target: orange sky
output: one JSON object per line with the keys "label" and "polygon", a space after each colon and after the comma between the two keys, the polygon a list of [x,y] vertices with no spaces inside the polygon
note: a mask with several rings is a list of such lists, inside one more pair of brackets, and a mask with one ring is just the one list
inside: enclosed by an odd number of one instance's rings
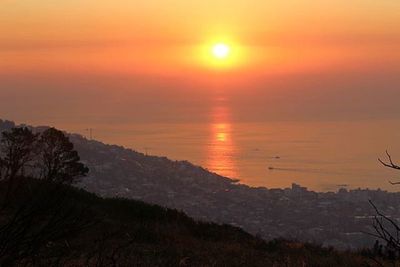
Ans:
{"label": "orange sky", "polygon": [[237,61],[228,68],[230,72],[242,74],[306,73],[315,71],[349,70],[384,68],[400,68],[400,2],[391,0],[316,1],[310,0],[269,1],[261,0],[241,1],[237,0],[189,1],[176,0],[162,1],[151,0],[141,1],[70,0],[64,1],[2,0],[0,17],[0,72],[61,72],[137,74],[188,75],[196,77],[216,69],[201,57],[203,47],[215,40],[226,40],[240,50]]}
{"label": "orange sky", "polygon": [[[143,1],[121,0],[72,0],[64,1],[2,0],[0,11],[0,117],[35,123],[49,124],[64,120],[86,123],[91,120],[126,121],[185,121],[206,120],[214,98],[223,95],[232,108],[232,120],[354,119],[398,116],[400,108],[396,100],[400,98],[400,1],[388,0],[338,0],[334,1],[296,0],[279,1],[251,0],[205,0],[199,1],[179,0],[149,0]],[[229,43],[236,55],[225,64],[215,65],[207,54],[212,43],[221,41]]]}
{"label": "orange sky", "polygon": [[[311,141],[313,149],[305,157],[336,161],[347,161],[353,165],[353,158],[368,156],[375,162],[377,153],[398,148],[398,124],[400,117],[400,0],[116,0],[0,0],[0,118],[35,125],[50,125],[73,132],[88,133],[85,129],[93,128],[97,137],[107,142],[121,144],[138,149],[146,145],[161,147],[157,154],[191,160],[233,177],[244,169],[256,176],[265,173],[267,165],[261,161],[257,175],[253,165],[243,159],[241,151],[253,151],[259,145],[264,146],[266,151],[271,147],[301,154],[302,139]],[[222,42],[230,45],[232,53],[223,61],[217,61],[211,57],[211,45]],[[283,173],[274,181],[280,183],[293,177]],[[170,129],[165,140],[160,137],[165,129]],[[352,137],[345,131],[353,125]],[[364,166],[375,166],[367,159]],[[275,134],[276,139],[269,139],[271,132]],[[201,145],[192,147],[190,140]],[[175,142],[172,136],[184,138]],[[254,123],[259,126],[252,128],[247,126]],[[365,122],[368,127],[357,127]],[[200,159],[203,152],[208,158]]]}

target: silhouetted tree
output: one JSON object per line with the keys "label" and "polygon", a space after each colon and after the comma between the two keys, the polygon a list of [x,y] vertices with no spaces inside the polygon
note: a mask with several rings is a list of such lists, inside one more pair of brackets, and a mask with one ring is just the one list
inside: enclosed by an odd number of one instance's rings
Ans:
{"label": "silhouetted tree", "polygon": [[[397,259],[400,255],[400,226],[398,222],[394,219],[380,211],[380,210],[370,199],[370,203],[374,209],[377,214],[374,219],[373,226],[375,233],[369,233],[372,235],[382,240],[386,243],[385,251],[386,257],[393,260]],[[400,166],[394,163],[390,154],[386,150],[387,161],[382,160],[378,159],[380,163],[386,167],[397,170],[400,170]],[[400,182],[396,182],[388,181],[393,185],[400,184]]]}
{"label": "silhouetted tree", "polygon": [[37,139],[37,135],[32,133],[32,131],[25,127],[19,128],[12,128],[11,131],[7,131],[2,133],[2,137],[0,143],[0,169],[1,179],[6,179],[13,180],[17,176],[23,174],[24,170],[32,161],[34,157],[34,153]]}
{"label": "silhouetted tree", "polygon": [[[79,162],[80,159],[72,144],[64,133],[53,128],[48,129],[40,134],[35,134],[29,129],[21,126],[2,133],[0,144],[0,260],[0,266],[10,266],[19,263],[23,266],[35,266],[35,262],[38,258],[46,259],[49,252],[59,253],[63,258],[69,253],[64,244],[72,236],[93,225],[96,221],[90,214],[83,205],[76,200],[68,196],[68,187],[62,184],[70,184],[76,179],[87,174],[88,168],[83,164]],[[51,249],[52,244],[57,244],[57,248]],[[40,180],[31,178],[42,178]]]}
{"label": "silhouetted tree", "polygon": [[44,179],[60,183],[73,183],[77,178],[85,176],[88,172],[88,168],[83,165],[80,161],[80,157],[67,136],[61,131],[51,127],[40,134],[35,134],[29,129],[24,126],[19,128],[13,128],[9,131],[3,132],[0,144],[0,178],[13,181],[15,177],[23,175],[26,170],[31,177]]}
{"label": "silhouetted tree", "polygon": [[40,177],[44,179],[54,181],[60,183],[73,183],[77,178],[85,176],[88,172],[88,168],[83,165],[80,161],[80,158],[77,152],[68,138],[63,132],[53,128],[49,128],[41,134],[38,141],[39,157],[37,166],[39,169]]}

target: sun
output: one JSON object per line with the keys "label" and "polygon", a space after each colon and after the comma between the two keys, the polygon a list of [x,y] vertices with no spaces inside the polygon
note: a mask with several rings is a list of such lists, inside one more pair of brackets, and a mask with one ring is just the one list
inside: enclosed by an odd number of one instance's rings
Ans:
{"label": "sun", "polygon": [[231,48],[227,45],[222,43],[218,43],[218,44],[213,45],[212,49],[212,53],[215,58],[220,59],[224,59],[228,57],[230,53]]}
{"label": "sun", "polygon": [[237,40],[232,38],[224,37],[217,38],[212,38],[208,41],[204,43],[193,47],[197,50],[192,50],[194,56],[198,58],[199,62],[205,67],[211,69],[220,71],[231,70],[236,69],[240,67],[240,69],[245,62],[245,59],[247,55],[243,45]]}

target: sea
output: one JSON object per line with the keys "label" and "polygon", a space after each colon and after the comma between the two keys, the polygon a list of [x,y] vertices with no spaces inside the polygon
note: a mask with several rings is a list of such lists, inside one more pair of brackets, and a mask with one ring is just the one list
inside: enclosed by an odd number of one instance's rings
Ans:
{"label": "sea", "polygon": [[247,122],[231,122],[224,108],[215,111],[215,116],[207,123],[185,123],[181,122],[155,123],[121,123],[93,125],[90,129],[82,125],[59,124],[66,130],[110,144],[117,144],[150,155],[165,156],[173,160],[186,160],[223,176],[236,179],[241,183],[256,187],[279,188],[286,188],[295,183],[315,191],[336,191],[341,188],[353,189],[360,188],[379,189],[394,191],[400,190],[400,186],[393,186],[389,182],[400,181],[400,172],[386,168],[377,159],[387,160],[386,150],[394,160],[400,162],[400,123],[394,120],[340,121],[317,122],[313,121]]}

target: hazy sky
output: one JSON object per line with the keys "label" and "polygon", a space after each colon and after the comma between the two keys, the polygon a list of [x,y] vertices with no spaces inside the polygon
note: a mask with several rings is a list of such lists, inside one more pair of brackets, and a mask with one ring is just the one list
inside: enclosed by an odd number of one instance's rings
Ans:
{"label": "hazy sky", "polygon": [[[206,120],[215,99],[223,98],[232,108],[233,120],[324,120],[374,119],[400,116],[400,110],[400,1],[393,0],[338,0],[334,1],[296,0],[279,1],[247,0],[158,1],[154,0],[138,1],[72,0],[66,1],[2,0],[0,6],[0,117],[36,123],[51,123],[58,120],[83,121],[99,120],[114,121],[143,121]],[[227,42],[235,53],[235,59],[224,67],[214,66],[207,49],[213,42]]]}

